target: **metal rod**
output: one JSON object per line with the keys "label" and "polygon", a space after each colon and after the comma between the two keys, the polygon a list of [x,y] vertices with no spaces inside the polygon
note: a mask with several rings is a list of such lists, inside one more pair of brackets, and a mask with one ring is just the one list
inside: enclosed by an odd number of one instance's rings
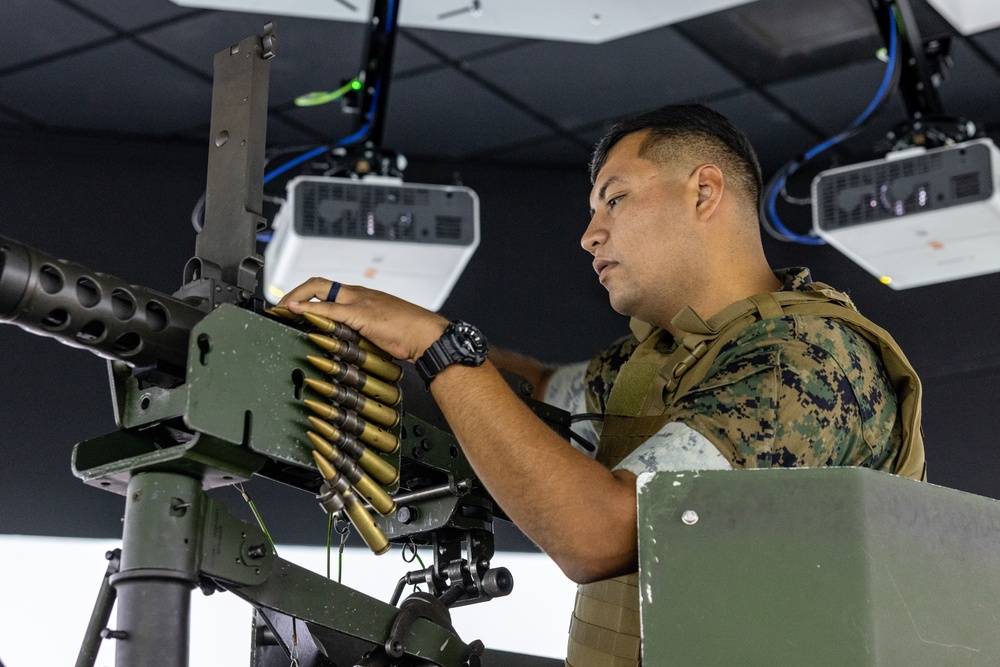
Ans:
{"label": "metal rod", "polygon": [[473,481],[469,479],[456,481],[454,485],[450,484],[444,484],[419,490],[401,494],[394,496],[393,498],[398,506],[407,503],[433,499],[451,495],[465,495],[471,488]]}
{"label": "metal rod", "polygon": [[106,557],[109,563],[103,578],[89,623],[87,627],[75,667],[94,667],[100,649],[102,640],[102,631],[107,627],[116,598],[116,593],[110,582],[110,577],[119,571],[121,552],[120,548],[107,552]]}

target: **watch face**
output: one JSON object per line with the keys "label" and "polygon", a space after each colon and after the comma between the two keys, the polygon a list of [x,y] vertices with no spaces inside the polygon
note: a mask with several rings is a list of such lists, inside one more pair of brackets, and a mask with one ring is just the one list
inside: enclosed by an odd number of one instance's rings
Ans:
{"label": "watch face", "polygon": [[478,365],[485,361],[488,349],[488,344],[484,335],[475,327],[465,322],[457,321],[454,326],[452,339],[466,358],[462,363],[469,363],[473,365]]}

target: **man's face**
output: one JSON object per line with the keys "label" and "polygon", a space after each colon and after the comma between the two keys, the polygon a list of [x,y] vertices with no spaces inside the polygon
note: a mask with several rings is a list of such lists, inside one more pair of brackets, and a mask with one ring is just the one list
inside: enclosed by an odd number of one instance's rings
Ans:
{"label": "man's face", "polygon": [[697,200],[697,184],[677,165],[655,163],[639,156],[638,151],[648,132],[643,131],[627,135],[612,148],[605,163],[598,174],[590,196],[592,219],[580,243],[594,258],[593,264],[601,283],[608,291],[611,305],[617,312],[662,326],[684,304],[675,302],[690,286],[695,274],[692,270],[699,257],[692,233],[691,220]]}

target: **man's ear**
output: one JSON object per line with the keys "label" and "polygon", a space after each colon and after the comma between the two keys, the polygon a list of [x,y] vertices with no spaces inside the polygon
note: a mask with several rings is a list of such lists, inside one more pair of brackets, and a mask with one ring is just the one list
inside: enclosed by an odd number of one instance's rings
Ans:
{"label": "man's ear", "polygon": [[697,209],[697,216],[703,219],[708,219],[714,214],[721,202],[725,186],[725,180],[722,172],[716,165],[708,163],[698,167],[692,175],[697,181],[698,192]]}

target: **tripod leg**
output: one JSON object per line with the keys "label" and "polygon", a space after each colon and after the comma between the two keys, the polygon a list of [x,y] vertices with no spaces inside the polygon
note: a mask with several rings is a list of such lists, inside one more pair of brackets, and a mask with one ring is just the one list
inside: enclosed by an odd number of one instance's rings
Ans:
{"label": "tripod leg", "polygon": [[111,576],[119,571],[121,549],[115,549],[106,553],[106,559],[110,562],[103,578],[94,608],[74,667],[94,667],[103,637],[102,632],[107,626],[116,597],[115,590],[111,585],[109,580]]}

